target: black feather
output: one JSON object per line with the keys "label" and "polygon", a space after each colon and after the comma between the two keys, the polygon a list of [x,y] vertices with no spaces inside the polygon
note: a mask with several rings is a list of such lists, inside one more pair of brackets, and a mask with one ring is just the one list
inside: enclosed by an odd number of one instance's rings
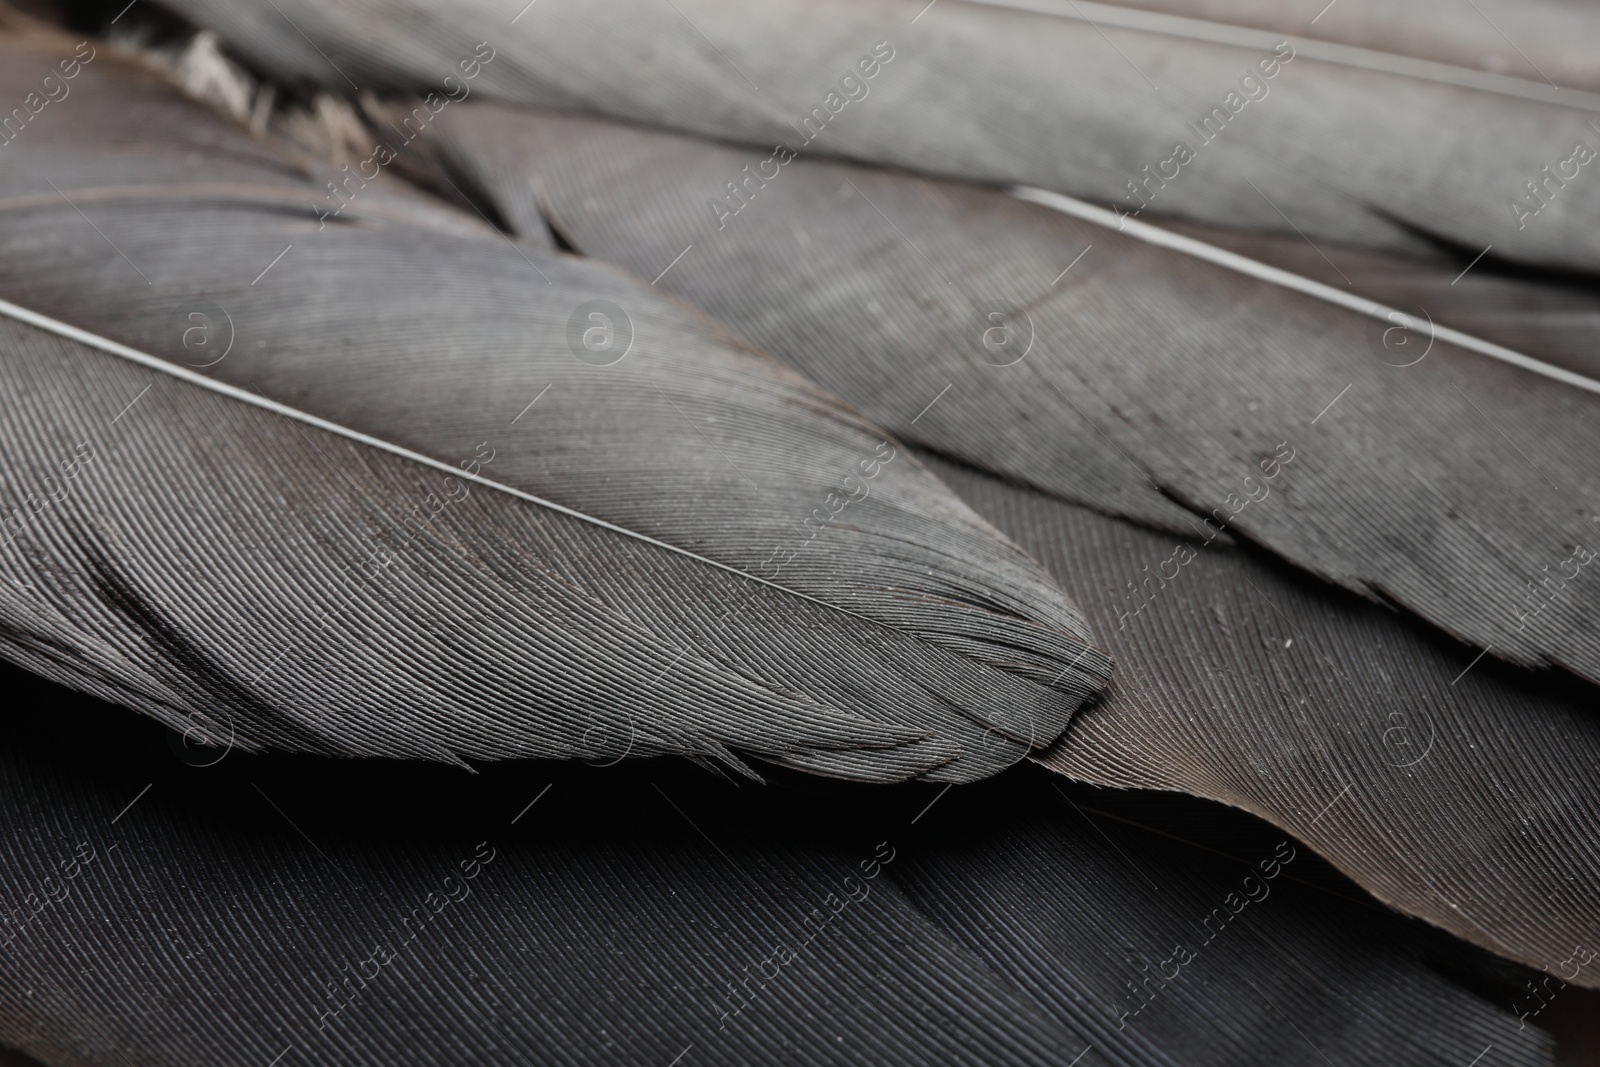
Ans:
{"label": "black feather", "polygon": [[[221,1063],[433,1064],[443,1062],[709,1064],[988,1064],[1305,1063],[1316,1048],[1343,1064],[1387,1048],[1393,1061],[1459,1066],[1492,1042],[1491,1064],[1550,1064],[1550,1039],[1426,969],[1404,924],[1370,905],[1349,907],[1296,880],[1315,860],[1298,855],[1204,948],[1205,919],[1239,889],[1259,858],[1223,862],[1110,822],[1090,825],[1035,772],[992,790],[937,791],[740,789],[686,769],[502,764],[470,778],[445,768],[233,753],[209,770],[172,760],[149,725],[9,674],[18,714],[0,757],[0,898],[21,917],[0,972],[0,1040],[56,1067]],[[1143,961],[1157,966],[1180,938],[1201,954],[1146,1010],[1117,1028]],[[995,833],[994,811],[1021,812],[1016,828]]]}

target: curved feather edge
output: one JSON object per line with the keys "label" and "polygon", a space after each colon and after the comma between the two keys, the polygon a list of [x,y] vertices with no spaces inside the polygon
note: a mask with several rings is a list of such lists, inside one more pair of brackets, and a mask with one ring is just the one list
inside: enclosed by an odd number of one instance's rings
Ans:
{"label": "curved feather edge", "polygon": [[[731,673],[890,727],[875,743],[896,746],[889,778],[925,773],[949,781],[995,772],[1056,735],[1109,666],[1044,572],[960,502],[865,421],[696,312],[609,268],[511,243],[434,207],[420,225],[400,213],[367,213],[330,230],[286,199],[316,189],[317,167],[247,136],[148,77],[103,58],[79,76],[71,105],[7,150],[57,178],[62,204],[54,212],[33,202],[28,167],[9,172],[0,211],[10,301],[145,353],[173,349],[164,301],[181,308],[225,296],[229,326],[251,342],[206,366],[206,377],[263,391],[291,408],[435,460],[462,455],[520,418],[503,396],[563,384],[514,430],[521,442],[499,452],[494,481],[618,528],[663,533],[587,555],[576,541],[552,546],[571,582],[680,649],[695,647]],[[619,369],[590,366],[572,354],[559,317],[599,295],[629,301],[638,324],[635,355]],[[871,484],[847,519],[799,528],[793,521],[836,490],[837,475],[860,462]],[[227,177],[277,180],[272,197],[180,195]],[[748,581],[775,537],[797,546],[780,565],[783,585]],[[103,255],[104,230],[155,279],[144,292],[127,288],[124,262]],[[228,289],[215,280],[256,249],[255,282]],[[864,762],[851,756],[829,772],[823,752],[799,753],[814,769],[858,778]],[[83,226],[70,195],[82,187],[95,190],[96,227]],[[600,713],[625,749],[630,734],[613,720],[634,710],[638,694]],[[632,574],[652,541],[704,549],[667,553]],[[130,154],[108,146],[107,133],[146,140],[151,151]],[[781,760],[793,746],[772,735],[756,747]],[[493,450],[484,442],[476,459],[459,463],[476,476]],[[393,191],[377,181],[372,203],[394,203]],[[801,551],[821,534],[837,553]],[[719,559],[716,578],[694,557]]]}
{"label": "curved feather edge", "polygon": [[[51,391],[51,370],[19,380],[17,359],[61,359],[16,353],[26,339],[13,333],[6,344],[6,378],[37,406],[77,411],[100,405],[106,430],[93,433],[36,415],[3,428],[13,447],[9,490],[16,498],[49,503],[50,514],[9,521],[0,598],[7,656],[54,679],[153,714],[193,743],[249,749],[270,745],[330,754],[493,759],[533,755],[604,760],[672,753],[706,756],[743,768],[730,746],[776,763],[867,781],[947,773],[964,754],[936,731],[842,713],[803,694],[767,687],[698,650],[649,633],[557,574],[573,560],[532,556],[495,506],[463,506],[470,494],[454,496],[459,519],[428,534],[446,564],[411,559],[418,578],[407,589],[382,532],[427,486],[403,475],[398,494],[383,476],[360,483],[354,502],[335,501],[324,524],[296,529],[292,508],[273,535],[305,546],[291,562],[280,547],[257,557],[192,558],[190,540],[226,547],[262,538],[248,518],[271,503],[248,498],[260,474],[213,439],[197,451],[169,447],[166,460],[200,476],[199,491],[170,492],[123,468],[97,487],[78,480],[91,465],[119,462],[104,440],[137,404],[149,415],[151,381],[121,380],[124,408],[106,407],[92,368],[62,368],[84,381],[76,395]],[[274,419],[284,418],[423,469],[441,469],[431,459],[247,393],[11,305],[0,306],[7,317]],[[245,421],[248,452],[294,473],[284,483],[324,487],[339,476],[314,465],[327,451],[297,431],[277,435]],[[659,550],[652,540],[494,482],[473,480],[494,493]],[[353,582],[350,562],[322,545],[366,527],[376,565]],[[526,679],[486,677],[481,654],[456,662],[449,646],[463,639],[496,648]],[[1045,736],[1009,740],[998,719],[983,738],[979,756],[1011,762]],[[570,644],[572,634],[594,643],[607,669],[597,674],[590,654],[553,662],[537,643]],[[180,400],[181,416],[158,415],[157,434],[219,416]],[[272,576],[238,603],[229,566]],[[184,521],[156,518],[159,534],[130,525],[130,509],[163,511]],[[451,544],[470,544],[473,559],[492,562],[509,548],[509,560],[478,574]],[[459,607],[436,607],[433,585],[447,575]],[[47,475],[49,444],[68,458],[60,476]],[[119,452],[125,462],[138,462],[146,450],[137,441]],[[880,624],[870,623],[856,640],[882,640]],[[341,462],[381,467],[372,457],[354,453]],[[811,601],[771,583],[756,583],[792,600]],[[826,615],[860,619],[850,612],[817,603]],[[1032,730],[1037,720],[1024,710],[1015,729]],[[304,582],[318,572],[343,582]],[[232,467],[207,471],[222,456]]]}
{"label": "curved feather edge", "polygon": [[[1600,988],[1595,967],[1564,967],[1574,948],[1600,939],[1600,797],[1600,727],[1584,687],[1546,683],[1469,657],[1384,609],[1329,590],[1243,546],[1211,546],[1186,554],[1182,542],[944,462],[932,460],[946,482],[1059,574],[1107,636],[1121,669],[1105,699],[1086,711],[1039,763],[1073,779],[1124,789],[1168,789],[1206,797],[1247,810],[1303,840],[1380,900],[1484,948],[1578,985]],[[1130,614],[1119,587],[1151,565],[1176,577],[1159,581],[1139,610]]]}
{"label": "curved feather edge", "polygon": [[[488,196],[534,182],[549,220],[576,248],[639,269],[695,246],[660,280],[914,442],[1086,505],[1212,543],[1238,534],[1341,587],[1404,607],[1478,650],[1530,668],[1555,664],[1591,681],[1600,680],[1600,589],[1583,562],[1600,528],[1600,488],[1583,456],[1600,420],[1592,379],[1456,331],[1407,329],[1426,319],[1083,204],[1080,218],[988,190],[827,161],[795,159],[721,228],[699,198],[720,174],[738,172],[740,150],[597,119],[470,104],[440,124],[446,154]],[[976,315],[998,311],[1021,355],[988,351]]]}

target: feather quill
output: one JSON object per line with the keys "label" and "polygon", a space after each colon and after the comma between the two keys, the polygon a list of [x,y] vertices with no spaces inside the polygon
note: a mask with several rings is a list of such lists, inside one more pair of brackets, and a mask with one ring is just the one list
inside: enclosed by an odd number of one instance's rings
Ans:
{"label": "feather quill", "polygon": [[[59,678],[160,714],[172,725],[216,702],[248,744],[432,758],[581,755],[602,759],[676,751],[738,763],[734,750],[831,775],[877,780],[925,775],[954,781],[993,772],[1055,737],[1110,666],[1045,573],[862,418],[695,312],[617,270],[511,242],[466,218],[355,183],[334,223],[311,206],[324,174],[182,97],[166,82],[103,55],[79,72],[70,98],[12,146],[0,187],[0,293],[41,318],[5,324],[8,385],[35,402],[6,410],[8,494],[28,503],[5,550],[8,654]],[[57,470],[93,432],[105,443],[92,490],[65,491]],[[11,40],[0,85],[10,91],[52,52]],[[45,491],[62,498],[29,516]]]}
{"label": "feather quill", "polygon": [[[1140,212],[1147,207],[1216,223],[1389,248],[1417,247],[1419,231],[1530,263],[1600,270],[1600,181],[1593,176],[1600,129],[1589,124],[1600,96],[1526,80],[1340,46],[1306,54],[1262,31],[1101,5],[1127,17],[1097,21],[1075,0],[1016,3],[898,0],[768,3],[756,8],[713,0],[667,5],[641,0],[594,5],[577,0],[544,0],[512,16],[488,0],[250,0],[174,0],[173,7],[222,36],[281,81],[314,83],[340,92],[461,85],[457,62],[481,42],[496,55],[473,88],[498,100],[591,112],[759,146],[834,155],[976,181],[1037,186]],[[1594,35],[1595,15],[1570,14],[1573,45]]]}
{"label": "feather quill", "polygon": [[1150,220],[1165,229],[1376,302],[1426,323],[1427,319],[1566,370],[1594,382],[1600,382],[1600,295],[1587,276],[1522,271],[1497,259],[1492,250],[1483,255],[1440,250],[1425,256],[1405,256],[1346,246],[1327,246],[1327,259],[1297,237],[1208,226],[1176,219]]}

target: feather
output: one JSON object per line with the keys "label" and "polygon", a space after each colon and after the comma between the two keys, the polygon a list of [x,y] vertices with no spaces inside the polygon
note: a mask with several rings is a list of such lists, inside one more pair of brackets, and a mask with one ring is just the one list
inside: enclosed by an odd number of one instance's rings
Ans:
{"label": "feather", "polygon": [[[440,126],[446,154],[478,189],[536,185],[554,226],[579,248],[642,270],[694,239],[695,248],[660,279],[864,406],[910,438],[1117,511],[1126,507],[1069,482],[1098,444],[1109,480],[1130,466],[1093,428],[1069,437],[1072,418],[1098,398],[1085,396],[1061,362],[1039,365],[1038,355],[1053,355],[1039,327],[1040,351],[1025,362],[1078,402],[1048,409],[1053,389],[997,381],[1002,370],[960,357],[962,322],[950,314],[935,334],[927,308],[940,309],[941,289],[929,266],[894,242],[904,240],[942,263],[957,244],[955,224],[932,240],[918,205],[988,198],[993,208],[975,218],[951,212],[974,251],[944,271],[967,297],[980,294],[976,263],[994,265],[984,277],[1001,282],[1033,272],[1015,265],[1016,251],[1056,222],[1002,198],[798,160],[724,232],[693,229],[694,205],[684,190],[706,186],[717,172],[735,172],[739,153],[672,137],[565,117],[536,119],[498,109],[465,109]],[[1255,680],[1285,669],[1271,656],[1238,674],[1235,694],[1215,708],[1217,715],[1178,757],[1157,747],[1132,771],[1123,752],[1149,733],[1185,735],[1166,721],[1192,705],[1199,665],[1237,660],[1236,640],[1207,623],[1210,601],[1231,590],[1230,603],[1249,591],[1244,580],[1231,573],[1204,585],[1138,648],[1139,668],[1113,692],[1144,688],[1153,672],[1163,680],[1162,720],[1096,707],[1073,736],[1105,722],[1071,764],[1072,773],[1093,781],[1183,789],[1246,806],[1303,836],[1384,899],[1497,951],[1548,969],[1565,959],[1572,941],[1600,935],[1588,927],[1600,901],[1582,893],[1550,909],[1545,879],[1557,871],[1594,871],[1595,859],[1584,839],[1600,821],[1580,768],[1600,757],[1600,739],[1581,713],[1580,698],[1546,699],[1502,678],[1500,699],[1471,683],[1472,704],[1437,729],[1480,738],[1526,728],[1542,740],[1522,753],[1481,744],[1450,753],[1448,797],[1474,797],[1462,811],[1431,803],[1380,756],[1402,753],[1410,722],[1473,658],[1416,636],[1381,609],[1359,609],[1338,600],[1349,621],[1329,621],[1325,610],[1304,609],[1301,624],[1318,635],[1312,645],[1392,649],[1377,675],[1358,660],[1329,671],[1321,659],[1302,666],[1289,691],[1322,694],[1323,718],[1302,722],[1303,706],[1272,704],[1250,715],[1251,700],[1266,701]],[[1112,634],[1113,645],[1138,626],[1148,589],[1167,584],[1151,570],[1172,563],[1175,545],[1204,543],[1176,522],[1186,539],[1162,538],[1064,507],[1078,525],[1046,538],[991,503],[1001,488],[972,497],[979,509],[1048,561],[1081,601],[1098,605],[1098,632]],[[1373,746],[1363,785],[1373,812],[1403,805],[1432,821],[1421,845],[1379,821],[1306,823],[1350,778],[1337,768],[1309,781],[1263,759],[1297,760],[1324,730],[1357,730]],[[1079,241],[1059,240],[1061,265],[1090,244],[1107,258],[1081,264],[1080,287],[1119,255],[1137,256],[1105,284],[1115,294],[1131,293],[1135,277],[1147,293],[1163,275],[1181,283],[1191,263],[1157,257],[1117,235],[1082,232]],[[1382,433],[1365,421],[1350,437],[1366,448],[1451,464],[1463,427],[1450,436]],[[1461,834],[1492,826],[1493,870],[1515,872],[1486,885],[1477,874],[1480,854],[1454,855]],[[1338,349],[1316,342],[1326,327],[1312,317],[1285,348],[1299,361],[1320,350],[1333,364]],[[1252,357],[1240,370],[1263,377],[1284,373],[1257,359],[1249,338],[1264,328],[1256,319],[1234,326],[1233,343]],[[1308,735],[1284,752],[1257,738],[1274,712]],[[904,387],[935,393],[941,380],[957,382],[938,404],[907,423]],[[1352,726],[1337,710],[1350,705],[1349,677],[1374,679],[1356,700],[1371,716]],[[1495,781],[1517,781],[1539,799],[1503,806]],[[1328,595],[1301,581],[1276,600],[1319,605]],[[1523,819],[1563,811],[1531,842],[1522,839]],[[1131,364],[1147,357],[1141,349],[1119,342],[1106,358]],[[1286,491],[1302,498],[1312,490],[1290,465],[1282,476]],[[1475,391],[1501,421],[1502,389]],[[1031,462],[1041,441],[1061,449],[1054,463]],[[1364,328],[1342,325],[1345,346],[1364,344]],[[1290,581],[1257,563],[1259,586]],[[1517,902],[1508,920],[1480,896]],[[894,219],[899,235],[872,219],[877,208]],[[1551,766],[1546,745],[1576,754]],[[1119,546],[1109,561],[1087,548],[1107,543]],[[1042,325],[1045,302],[1020,301]],[[1257,626],[1274,624],[1276,616],[1257,603]],[[1236,558],[1219,540],[1201,553]],[[1061,329],[1072,319],[1067,307],[1050,319]],[[1320,419],[1313,433],[1329,434],[1336,424]],[[1155,311],[1148,318],[1158,323],[1183,318]],[[1382,427],[1406,427],[1407,421],[1387,415]],[[1182,356],[1182,333],[1166,343]],[[1460,362],[1478,358],[1459,351],[1447,357]],[[1083,343],[1068,350],[1088,354],[1097,348]],[[1295,421],[1303,423],[1317,414],[1309,407]],[[1470,909],[1465,921],[1447,903]],[[1232,784],[1249,772],[1250,787]],[[1046,260],[1029,256],[1035,272]],[[1136,439],[1125,450],[1140,456]]]}
{"label": "feather", "polygon": [[58,899],[10,940],[0,988],[0,1039],[56,1067],[134,1062],[143,1067],[229,1062],[362,1064],[583,1063],[893,1063],[916,1051],[978,1062],[1061,1063],[1070,1038],[876,877],[869,897],[817,926],[846,879],[876,853],[749,828],[737,813],[758,801],[742,793],[705,795],[708,775],[627,776],[623,767],[574,779],[529,763],[473,777],[428,775],[415,763],[341,767],[310,759],[256,760],[199,772],[170,759],[147,729],[132,733],[102,714],[86,719],[58,695],[37,694],[38,722],[93,724],[80,738],[55,727],[1,755],[7,787],[2,797],[5,902]]}
{"label": "feather", "polygon": [[455,165],[493,200],[501,187],[536,185],[551,223],[575,248],[644,273],[684,253],[659,280],[912,441],[1082,503],[1208,542],[1225,530],[1261,544],[1329,582],[1409,609],[1472,646],[1524,666],[1556,664],[1600,682],[1600,581],[1589,560],[1600,547],[1600,490],[1589,455],[1600,421],[1600,384],[1466,337],[1457,344],[1364,313],[1305,294],[1134,237],[1158,232],[1135,220],[1124,234],[981,189],[823,161],[793,160],[721,230],[698,196],[750,155],[692,139],[588,119],[465,106],[440,125]]}
{"label": "feather", "polygon": [[[1201,941],[1205,920],[1254,868],[1210,860],[1160,838],[1133,839],[1119,824],[1089,825],[1034,774],[1000,789],[912,797],[899,790],[740,789],[688,770],[499,764],[474,777],[414,764],[333,765],[307,757],[233,755],[215,772],[180,765],[146,724],[24,681],[25,705],[0,756],[6,789],[0,796],[0,896],[37,912],[9,944],[0,986],[0,1038],[51,1065],[245,1063],[386,1063],[898,1064],[928,1062],[1046,1064],[1305,1063],[1306,1039],[1341,1064],[1386,1045],[1393,1061],[1460,1066],[1492,1041],[1491,1065],[1550,1064],[1550,1038],[1420,966],[1403,923],[1372,905],[1346,907],[1296,881],[1316,860],[1299,854],[1150,1007],[1117,1031],[1140,960],[1160,961],[1175,939]],[[994,834],[993,812],[1025,813],[1014,834]],[[1031,945],[1056,953],[1043,965],[1022,955]],[[1293,854],[1291,842],[1245,862]],[[1288,1016],[1256,1000],[1248,979]]]}
{"label": "feather", "polygon": [[[1379,0],[1337,0],[1312,13],[1305,4],[1248,0],[1122,0],[1117,6],[1083,3],[1083,13],[1098,18],[1107,10],[1138,8],[1234,27],[1250,27],[1292,39],[1299,50],[1316,53],[1321,43],[1423,60],[1556,87],[1600,92],[1600,61],[1586,43],[1595,12],[1584,0],[1473,0],[1470,12],[1451,0],[1420,0],[1396,5]],[[1363,58],[1341,49],[1327,54],[1357,60]]]}
{"label": "feather", "polygon": [[1600,941],[1600,806],[1600,727],[1587,686],[1541,684],[1508,669],[1464,661],[1458,651],[1380,608],[1327,590],[1239,545],[1203,547],[1109,518],[947,463],[930,460],[947,483],[1059,574],[1107,638],[1120,669],[1105,699],[1083,713],[1041,763],[1075,779],[1115,787],[1180,790],[1250,810],[1306,842],[1379,899],[1489,950],[1580,985],[1600,987],[1594,968],[1566,967],[1574,947]]}
{"label": "feather", "polygon": [[[57,679],[126,702],[187,730],[186,712],[231,717],[241,744],[433,758],[689,753],[739,764],[735,751],[844,778],[964,780],[1002,768],[1053,739],[1110,667],[1053,581],[872,425],[693,310],[606,266],[522,246],[430,206],[427,226],[357,185],[331,225],[307,204],[323,177],[107,54],[82,65],[69,98],[11,145],[0,185],[0,293],[7,297],[3,369],[10,394],[30,398],[3,413],[11,519],[3,560],[6,654]],[[11,41],[0,84],[9,93],[54,53]]]}
{"label": "feather", "polygon": [[[443,118],[433,141],[462,179],[496,205],[520,189],[537,188],[548,223],[585,254],[659,276],[657,285],[682,294],[819,382],[840,393],[908,440],[953,451],[972,462],[1034,481],[1076,499],[1179,532],[1191,528],[1192,516],[1144,478],[1129,478],[1127,463],[1092,421],[1048,392],[1017,391],[989,365],[972,357],[970,298],[988,299],[1031,281],[1006,272],[1004,290],[924,262],[847,182],[867,173],[814,161],[790,160],[770,194],[756,190],[749,209],[727,225],[706,209],[698,195],[747,163],[749,153],[687,138],[568,116],[475,104]],[[992,419],[991,412],[1010,408],[1006,418]]]}
{"label": "feather", "polygon": [[[1018,774],[981,785],[966,803],[936,810],[937,823],[909,848],[894,878],[914,903],[1030,998],[1073,1023],[1107,1060],[1141,1065],[1427,1063],[1459,1067],[1477,1056],[1504,1063],[1542,1055],[1511,1020],[1487,1015],[1473,997],[1437,997],[1435,973],[1407,954],[1438,955],[1417,933],[1367,900],[1324,888],[1291,840],[1257,833],[1253,849],[1223,854],[1170,832],[1173,816],[1187,814],[1213,831],[1227,822],[1217,812],[1145,799],[1135,819],[1120,811],[1132,805],[1087,789],[1065,789]],[[1394,1025],[1392,1006],[1412,1004],[1445,1022],[1446,1044]],[[1019,814],[997,835],[989,812],[999,807]],[[1058,902],[1096,900],[1092,921]]]}
{"label": "feather", "polygon": [[[545,0],[512,16],[485,0],[288,0],[174,0],[173,7],[222,36],[278,79],[344,91],[430,87],[526,104],[588,111],[772,149],[773,144],[963,179],[1043,187],[1140,212],[1146,207],[1212,222],[1388,248],[1416,247],[1420,231],[1521,261],[1590,270],[1600,268],[1600,183],[1591,174],[1600,128],[1589,124],[1600,95],[1348,47],[1298,54],[1293,44],[1260,31],[1100,4],[1092,17],[1077,0],[993,3],[899,0],[767,3],[756,9],[714,0],[612,2]],[[1572,22],[1587,28],[1573,43],[1590,37],[1597,18],[1587,11]],[[722,195],[721,181],[701,198]]]}

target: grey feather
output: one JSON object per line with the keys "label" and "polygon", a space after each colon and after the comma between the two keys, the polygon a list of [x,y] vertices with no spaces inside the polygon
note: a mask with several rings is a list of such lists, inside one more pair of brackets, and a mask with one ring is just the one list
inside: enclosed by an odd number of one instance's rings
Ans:
{"label": "grey feather", "polygon": [[[1152,13],[1106,5],[1091,17],[1076,0],[993,3],[899,0],[764,3],[546,0],[517,14],[484,0],[173,0],[173,7],[222,36],[277,78],[339,91],[436,88],[543,106],[576,109],[771,148],[772,144],[965,179],[1042,187],[1138,211],[1143,205],[1212,222],[1392,248],[1416,247],[1419,230],[1477,249],[1492,243],[1507,258],[1591,270],[1600,268],[1600,183],[1573,153],[1580,141],[1594,159],[1600,129],[1589,124],[1600,97],[1520,79],[1419,68],[1385,52],[1362,52],[1363,64],[1305,53],[1263,31],[1179,19],[1148,30]],[[469,86],[457,66],[481,40],[495,55]],[[1593,36],[1598,16],[1575,19],[1578,40]]]}
{"label": "grey feather", "polygon": [[[1356,606],[1199,530],[1140,476],[1150,445],[1163,435],[1173,460],[1211,446],[1249,462],[1225,443],[1277,424],[1299,451],[1250,511],[1283,506],[1306,528],[1266,543],[1303,564],[1305,537],[1335,538],[1368,525],[1404,530],[1448,520],[1430,491],[1336,476],[1344,463],[1439,466],[1430,477],[1460,514],[1503,532],[1487,503],[1512,491],[1474,478],[1473,468],[1505,443],[1491,426],[1403,418],[1455,396],[1452,378],[1518,440],[1567,441],[1575,485],[1589,486],[1576,461],[1596,419],[1589,394],[1443,345],[1416,368],[1391,367],[1378,323],[1057,217],[986,192],[820,162],[792,161],[720,231],[700,213],[692,195],[749,156],[739,150],[593,120],[466,107],[440,126],[447,157],[493,201],[497,189],[531,184],[541,192],[550,222],[579,248],[644,269],[693,240],[695,246],[661,279],[926,445],[1113,512],[1172,527],[1177,536],[1148,532],[947,466],[940,471],[986,515],[1058,569],[1131,668],[1044,761],[1089,782],[1186,790],[1249,808],[1309,841],[1382,899],[1499,953],[1554,971],[1576,943],[1593,940],[1600,869],[1590,844],[1600,813],[1585,765],[1600,759],[1600,739],[1578,693],[1540,694],[1534,681],[1472,664],[1477,653],[1425,638],[1381,608]],[[1035,349],[1015,368],[984,363],[960,301],[1019,290],[1035,328]],[[1470,549],[1436,562],[1448,598],[1409,603],[1437,619],[1494,593]],[[1376,588],[1399,588],[1375,576],[1405,553],[1422,565],[1443,546],[1381,533],[1383,551],[1353,544],[1344,559]],[[1090,423],[1081,415],[1108,410],[1093,385],[1123,366],[1142,373],[1142,392],[1126,386],[1115,415]],[[1359,377],[1363,408],[1317,415],[1350,379],[1332,377],[1346,367]],[[1276,409],[1266,402],[1326,373],[1325,393]],[[1548,611],[1593,595],[1585,569]],[[1549,632],[1592,651],[1581,619]],[[1331,447],[1348,457],[1309,471],[1301,464]],[[1176,495],[1198,498],[1200,481],[1159,481]],[[1503,512],[1526,531],[1536,517],[1506,500]],[[1480,609],[1478,623],[1513,630],[1517,620]],[[1524,459],[1513,451],[1497,469],[1513,482]],[[926,412],[909,400],[951,386]],[[1275,239],[1234,236],[1239,247],[1279,246]],[[1350,785],[1349,807],[1321,810]],[[1162,421],[1135,421],[1140,410],[1159,407]],[[1376,813],[1405,810],[1401,825]],[[1515,416],[1540,404],[1543,419]]]}
{"label": "grey feather", "polygon": [[[1403,5],[1380,0],[1337,0],[1319,7],[1286,0],[1263,3],[1258,0],[1121,0],[1120,8],[1139,8],[1231,26],[1250,27],[1306,42],[1313,52],[1323,43],[1437,63],[1526,82],[1525,92],[1543,84],[1559,99],[1561,89],[1600,92],[1600,59],[1591,44],[1595,12],[1588,0],[1475,0],[1466,7],[1454,0],[1411,0]],[[1085,14],[1093,14],[1106,5],[1081,4]]]}
{"label": "grey feather", "polygon": [[751,158],[749,152],[597,120],[467,105],[440,124],[460,168],[487,191],[534,182],[553,225],[584,252],[646,272],[694,245],[660,280],[914,441],[1068,498],[1211,542],[1224,531],[1259,543],[1325,580],[1414,612],[1479,650],[1527,666],[1556,664],[1600,682],[1600,575],[1587,560],[1600,548],[1600,488],[1590,456],[1600,425],[1600,395],[1427,337],[1281,287],[985,190],[832,162],[794,159],[719,230],[698,194]]}
{"label": "grey feather", "polygon": [[[1600,987],[1593,967],[1566,966],[1575,946],[1600,939],[1600,727],[1588,686],[1543,684],[1509,668],[1471,659],[1387,611],[1328,590],[1242,546],[1208,546],[1142,529],[951,464],[935,463],[941,475],[971,503],[1056,570],[1106,635],[1121,668],[1104,699],[1085,712],[1039,762],[1075,779],[1121,788],[1178,790],[1223,801],[1262,816],[1313,847],[1379,899],[1489,950],[1579,985]],[[1139,609],[1119,624],[1130,576],[1140,579]]]}
{"label": "grey feather", "polygon": [[[4,361],[9,391],[30,401],[6,407],[7,492],[19,507],[4,556],[8,654],[59,679],[143,708],[182,730],[191,711],[234,720],[242,743],[430,758],[687,753],[738,762],[732,750],[849,778],[962,780],[992,772],[1053,739],[1110,667],[1049,577],[867,421],[690,308],[609,267],[514,244],[460,216],[364,186],[340,217],[310,205],[324,175],[106,54],[81,68],[68,99],[10,146],[0,188],[0,296],[114,342],[87,344],[9,321]],[[55,53],[11,40],[1,84],[8,92]],[[87,473],[61,481],[81,442],[95,452]],[[608,328],[581,314],[595,300],[610,302]],[[142,365],[114,352],[119,343],[161,357]],[[607,328],[609,347],[583,345],[583,330]]]}
{"label": "grey feather", "polygon": [[1499,260],[1492,251],[1440,249],[1421,255],[1392,254],[1348,246],[1325,246],[1325,256],[1297,236],[1228,229],[1175,219],[1151,219],[1163,227],[1332,287],[1341,287],[1425,321],[1459,330],[1600,382],[1600,293],[1587,276],[1525,271]]}

